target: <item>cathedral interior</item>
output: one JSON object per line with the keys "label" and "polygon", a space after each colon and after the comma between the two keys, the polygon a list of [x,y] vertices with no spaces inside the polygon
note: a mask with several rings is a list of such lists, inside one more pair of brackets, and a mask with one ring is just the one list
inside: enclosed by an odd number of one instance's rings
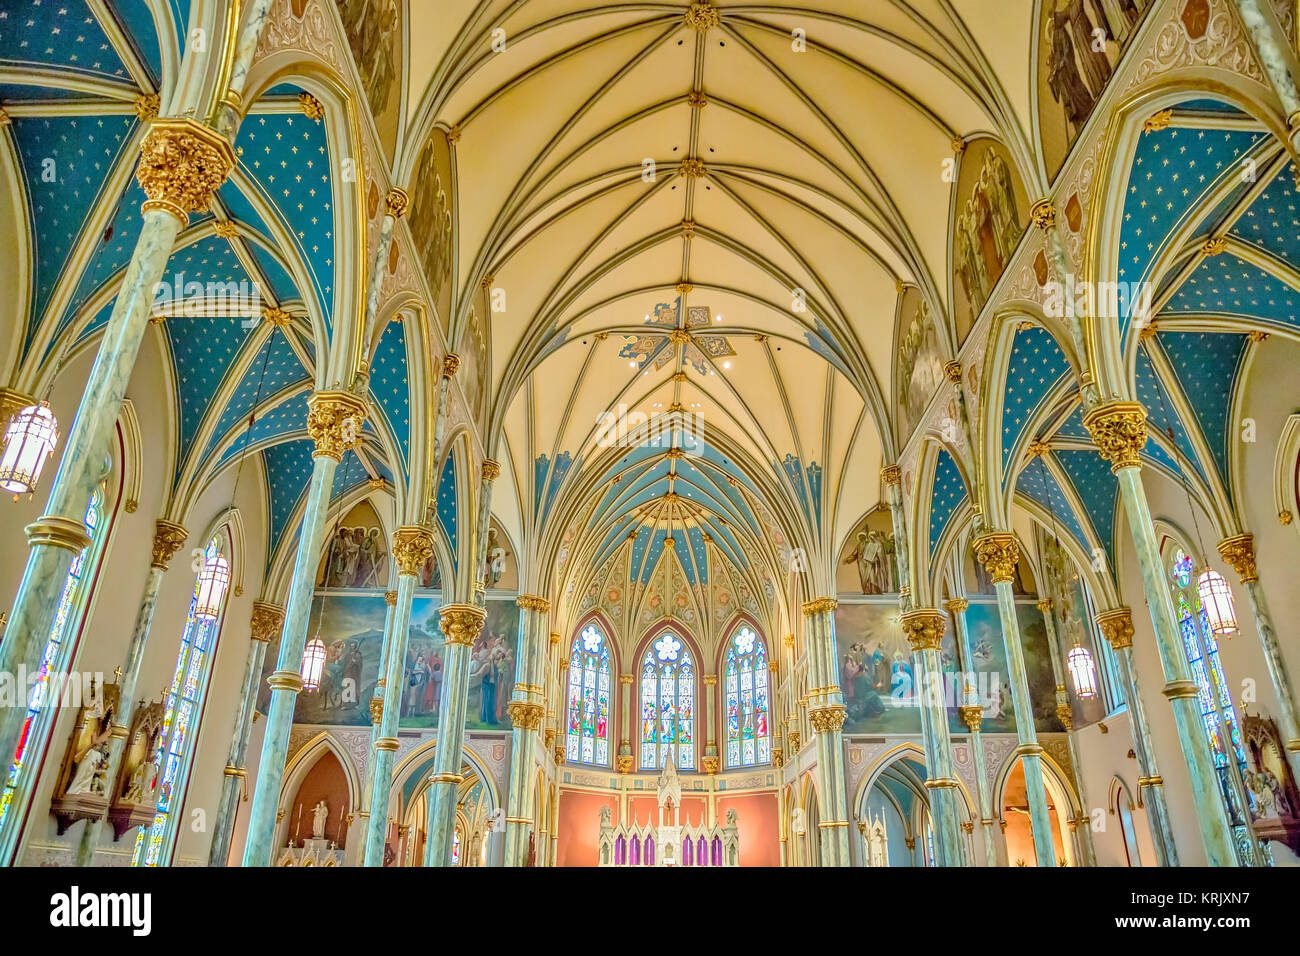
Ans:
{"label": "cathedral interior", "polygon": [[1296,866],[1300,845],[1300,588],[1285,583],[1300,553],[1300,58],[1294,0],[151,0],[0,0],[0,357],[0,785],[0,862],[6,866],[235,867],[1091,867]]}

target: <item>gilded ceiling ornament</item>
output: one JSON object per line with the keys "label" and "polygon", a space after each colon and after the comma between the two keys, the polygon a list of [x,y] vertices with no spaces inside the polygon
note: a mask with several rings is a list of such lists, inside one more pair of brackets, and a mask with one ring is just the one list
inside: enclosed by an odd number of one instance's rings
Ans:
{"label": "gilded ceiling ornament", "polygon": [[673,329],[668,336],[670,342],[675,345],[685,345],[691,343],[691,335],[686,329]]}
{"label": "gilded ceiling ornament", "polygon": [[1017,323],[1016,328],[1018,332],[1025,332],[1034,328],[1034,323],[1029,320],[1022,320]]}
{"label": "gilded ceiling ornament", "polygon": [[1020,555],[1018,543],[1013,534],[1006,532],[992,532],[976,538],[973,543],[975,555],[994,583],[1009,582],[1013,580]]}
{"label": "gilded ceiling ornament", "polygon": [[487,290],[491,289],[495,281],[495,275],[492,273],[487,273],[481,281],[480,285],[483,290]]}
{"label": "gilded ceiling ornament", "polygon": [[959,717],[966,725],[970,733],[979,733],[981,728],[982,718],[982,707],[977,705],[963,705],[958,708]]}
{"label": "gilded ceiling ornament", "polygon": [[943,368],[946,377],[949,382],[953,384],[960,384],[962,377],[962,365],[958,362],[954,360],[946,363]]}
{"label": "gilded ceiling ornament", "polygon": [[269,643],[280,636],[285,614],[284,608],[278,605],[267,602],[254,601],[250,621],[250,638],[263,643]]}
{"label": "gilded ceiling ornament", "polygon": [[285,310],[274,306],[264,306],[262,310],[262,318],[274,326],[283,328],[289,326],[292,320],[291,314]]}
{"label": "gilded ceiling ornament", "polygon": [[720,25],[720,15],[718,9],[703,0],[697,0],[690,4],[685,13],[685,21],[686,25],[702,33]]}
{"label": "gilded ceiling ornament", "polygon": [[679,295],[687,295],[693,291],[693,284],[686,281],[677,283],[675,290]]}
{"label": "gilded ceiling ornament", "polygon": [[544,710],[542,705],[534,702],[511,700],[506,708],[512,724],[517,729],[534,731],[539,728],[543,715]]}
{"label": "gilded ceiling ornament", "polygon": [[1143,133],[1147,134],[1165,129],[1170,125],[1173,115],[1172,107],[1158,111],[1143,121]]}
{"label": "gilded ceiling ornament", "polygon": [[459,142],[463,133],[462,128],[458,125],[456,125],[447,130],[446,134],[448,142],[453,145]]}
{"label": "gilded ceiling ornament", "polygon": [[682,161],[679,168],[679,174],[687,178],[702,178],[706,172],[704,162],[699,158],[693,156]]}
{"label": "gilded ceiling ornament", "polygon": [[141,208],[146,212],[155,209],[166,211],[180,220],[183,226],[188,223],[188,214],[207,210],[213,193],[224,183],[235,163],[235,158],[229,142],[210,128],[189,119],[153,120],[142,146],[136,178],[148,198]]}
{"label": "gilded ceiling ornament", "polygon": [[318,122],[324,118],[325,112],[323,105],[318,99],[308,92],[302,91],[298,95],[299,108],[303,114],[309,118]]}
{"label": "gilded ceiling ornament", "polygon": [[895,282],[894,282],[896,294],[901,295],[905,292],[906,284],[901,278],[895,278]]}
{"label": "gilded ceiling ornament", "polygon": [[1270,336],[1270,333],[1259,330],[1253,330],[1248,333],[1248,336],[1251,342],[1256,344],[1260,344],[1268,340]]}
{"label": "gilded ceiling ornament", "polygon": [[696,231],[696,222],[692,219],[684,219],[681,223],[681,231],[684,237],[688,239],[694,238]]}
{"label": "gilded ceiling ornament", "polygon": [[1220,255],[1226,252],[1227,248],[1227,238],[1224,236],[1218,236],[1206,240],[1201,247],[1201,253],[1207,257],[1212,257]]}
{"label": "gilded ceiling ornament", "polygon": [[767,334],[759,333],[754,335],[754,341],[761,344],[767,342],[769,337]]}
{"label": "gilded ceiling ornament", "polygon": [[541,596],[526,594],[522,594],[517,597],[516,601],[517,605],[522,609],[544,614],[549,613],[551,606],[551,602],[547,599]]}
{"label": "gilded ceiling ornament", "polygon": [[841,731],[845,720],[846,712],[842,705],[832,705],[809,710],[809,718],[816,734],[825,734]]}
{"label": "gilded ceiling ornament", "polygon": [[309,436],[315,444],[314,457],[329,457],[340,462],[345,451],[353,447],[359,442],[366,415],[366,405],[361,399],[349,392],[335,391],[318,391],[309,398],[309,408],[306,425]]}
{"label": "gilded ceiling ornament", "polygon": [[444,356],[442,369],[443,371],[443,376],[449,378],[454,377],[460,365],[460,357],[454,353],[449,353]]}
{"label": "gilded ceiling ornament", "polygon": [[608,332],[603,331],[596,333],[595,338],[596,342],[603,342],[607,340],[609,336]]}
{"label": "gilded ceiling ornament", "polygon": [[965,152],[967,144],[963,137],[957,136],[951,142],[951,146],[954,153],[959,156]]}
{"label": "gilded ceiling ornament", "polygon": [[135,114],[140,122],[147,122],[157,117],[160,110],[160,96],[154,92],[136,96],[134,103]]}
{"label": "gilded ceiling ornament", "polygon": [[372,490],[382,490],[386,485],[386,480],[382,477],[375,477],[368,480],[367,483],[368,488]]}
{"label": "gilded ceiling ornament", "polygon": [[500,476],[501,470],[500,464],[496,461],[492,459],[485,459],[482,465],[482,478],[486,481],[494,481]]}
{"label": "gilded ceiling ornament", "polygon": [[175,555],[188,537],[188,532],[181,524],[161,519],[156,519],[156,526],[152,544],[152,556],[151,567],[165,571],[171,558]]}
{"label": "gilded ceiling ornament", "polygon": [[1027,448],[1027,453],[1032,457],[1040,457],[1050,451],[1050,445],[1047,441],[1035,440],[1030,442]]}
{"label": "gilded ceiling ornament", "polygon": [[9,113],[2,107],[0,107],[0,127],[4,127],[10,125],[12,121]]}
{"label": "gilded ceiling ornament", "polygon": [[419,575],[427,562],[433,555],[433,532],[428,528],[417,525],[399,527],[393,534],[392,554],[400,575],[413,577]]}
{"label": "gilded ceiling ornament", "polygon": [[1157,323],[1148,321],[1139,331],[1139,341],[1144,342],[1154,338],[1159,330]]}
{"label": "gilded ceiling ornament", "polygon": [[1111,470],[1116,473],[1124,467],[1141,467],[1139,453],[1146,442],[1146,413],[1144,407],[1135,402],[1112,402],[1095,408],[1085,416],[1083,422],[1103,458],[1111,463]]}
{"label": "gilded ceiling ornament", "polygon": [[1290,510],[1284,509],[1277,514],[1280,525],[1287,526],[1293,523],[1293,516]]}
{"label": "gilded ceiling ornament", "polygon": [[922,608],[900,614],[899,622],[905,636],[913,652],[925,650],[938,650],[946,627],[946,620],[942,612],[935,608]]}
{"label": "gilded ceiling ornament", "polygon": [[442,606],[439,611],[441,627],[446,643],[471,647],[481,632],[485,618],[485,610],[475,605],[463,604],[448,604]]}
{"label": "gilded ceiling ornament", "polygon": [[820,597],[804,603],[802,606],[802,613],[806,616],[812,616],[817,614],[826,613],[833,611],[838,607],[838,601],[830,597]]}
{"label": "gilded ceiling ornament", "polygon": [[895,464],[891,464],[882,467],[880,474],[882,483],[887,486],[898,485],[901,481],[901,467]]}
{"label": "gilded ceiling ornament", "polygon": [[708,98],[701,90],[694,90],[687,96],[687,101],[690,106],[694,108],[702,108],[708,105]]}
{"label": "gilded ceiling ornament", "polygon": [[1253,541],[1253,533],[1243,533],[1223,539],[1217,546],[1218,552],[1239,576],[1243,584],[1255,582],[1258,578]]}
{"label": "gilded ceiling ornament", "polygon": [[1056,220],[1056,210],[1050,200],[1040,199],[1033,204],[1030,211],[1031,218],[1035,226],[1044,231],[1055,226]]}
{"label": "gilded ceiling ornament", "polygon": [[1114,650],[1131,647],[1134,634],[1134,628],[1131,609],[1127,607],[1121,607],[1098,613],[1094,618],[1103,636],[1111,645]]}
{"label": "gilded ceiling ornament", "polygon": [[409,205],[409,196],[406,191],[398,187],[392,187],[385,196],[386,213],[396,219],[401,219],[406,215]]}
{"label": "gilded ceiling ornament", "polygon": [[237,238],[238,234],[238,227],[233,221],[227,220],[218,220],[214,222],[213,229],[215,235],[228,240]]}

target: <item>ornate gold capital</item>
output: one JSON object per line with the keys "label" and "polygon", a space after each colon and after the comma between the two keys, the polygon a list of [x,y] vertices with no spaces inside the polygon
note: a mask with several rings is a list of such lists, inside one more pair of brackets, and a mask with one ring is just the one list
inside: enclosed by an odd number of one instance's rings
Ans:
{"label": "ornate gold capital", "polygon": [[387,606],[391,607],[395,607],[397,599],[397,590],[389,590],[384,592],[384,599]]}
{"label": "ornate gold capital", "polygon": [[962,365],[958,362],[954,360],[946,363],[943,368],[945,376],[950,383],[955,384],[959,384],[962,379]]}
{"label": "ornate gold capital", "polygon": [[1033,204],[1030,211],[1031,219],[1036,227],[1045,231],[1053,227],[1056,222],[1056,210],[1050,200],[1040,199]]}
{"label": "ornate gold capital", "polygon": [[623,774],[628,774],[632,772],[634,767],[634,758],[630,755],[620,755],[616,757],[616,768],[618,773]]}
{"label": "ornate gold capital", "polygon": [[1113,473],[1127,467],[1141,467],[1139,453],[1146,443],[1146,412],[1141,404],[1134,402],[1113,402],[1094,409],[1085,416],[1083,422],[1102,456],[1111,463]]}
{"label": "ornate gold capital", "polygon": [[142,210],[160,209],[176,217],[184,228],[190,213],[207,210],[214,193],[225,181],[235,163],[234,151],[227,140],[209,127],[189,119],[154,119],[141,147],[141,157],[137,171],[137,180],[148,198]]}
{"label": "ornate gold capital", "polygon": [[400,527],[394,532],[392,548],[399,575],[418,576],[428,560],[433,554],[433,533],[429,528],[417,525]]}
{"label": "ornate gold capital", "polygon": [[806,616],[812,616],[818,614],[834,611],[838,605],[838,600],[828,597],[821,597],[805,602],[802,606],[802,613]]}
{"label": "ornate gold capital", "polygon": [[41,545],[57,547],[70,551],[75,555],[79,555],[90,545],[90,538],[81,521],[53,515],[45,515],[25,527],[29,547]]}
{"label": "ornate gold capital", "polygon": [[705,756],[701,758],[701,766],[704,772],[711,775],[718,774],[720,767],[720,762],[718,757],[714,756]]}
{"label": "ornate gold capital", "polygon": [[306,430],[316,446],[312,457],[329,457],[341,462],[344,452],[359,442],[366,415],[366,407],[363,401],[349,392],[337,391],[319,391],[310,396]]}
{"label": "ornate gold capital", "polygon": [[970,733],[979,733],[981,728],[982,718],[982,707],[977,705],[963,705],[958,708],[959,717],[966,725]]}
{"label": "ornate gold capital", "polygon": [[440,616],[441,628],[447,644],[455,644],[471,647],[480,634],[485,618],[485,610],[475,605],[463,604],[448,604],[440,608]]}
{"label": "ornate gold capital", "polygon": [[533,731],[538,729],[542,720],[544,709],[542,705],[537,703],[516,700],[512,700],[507,705],[507,712],[514,727],[518,729]]}
{"label": "ornate gold capital", "polygon": [[250,638],[263,643],[269,643],[279,637],[282,629],[285,612],[284,608],[275,604],[259,601],[254,601],[250,621]]}
{"label": "ornate gold capital", "polygon": [[784,752],[782,748],[778,747],[774,747],[771,752],[771,758],[773,766],[779,769],[783,767],[784,761]]}
{"label": "ornate gold capital", "polygon": [[1118,650],[1131,647],[1134,630],[1131,608],[1121,607],[1097,613],[1094,618],[1103,636],[1111,645],[1113,649]]}
{"label": "ornate gold capital", "polygon": [[495,481],[500,475],[501,468],[499,463],[492,459],[485,459],[482,465],[482,478],[486,481]]}
{"label": "ornate gold capital", "polygon": [[1010,532],[992,532],[976,538],[973,543],[976,556],[994,583],[1013,581],[1020,555],[1017,541]]}
{"label": "ornate gold capital", "polygon": [[633,684],[635,679],[633,674],[628,673],[619,675],[619,684],[625,686]]}
{"label": "ornate gold capital", "polygon": [[1067,731],[1073,730],[1073,715],[1071,706],[1067,701],[1058,704],[1056,708],[1056,714],[1061,723]]}
{"label": "ornate gold capital", "polygon": [[382,720],[384,702],[382,697],[372,697],[369,702],[370,713],[372,724],[378,726]]}
{"label": "ornate gold capital", "polygon": [[901,481],[901,467],[895,464],[892,464],[881,467],[880,477],[883,484],[887,486],[898,485]]}
{"label": "ornate gold capital", "polygon": [[551,602],[547,599],[538,595],[526,594],[522,594],[517,597],[516,602],[521,609],[532,611],[544,614],[549,613],[551,608]]}
{"label": "ornate gold capital", "polygon": [[448,353],[443,357],[442,373],[444,377],[451,378],[455,375],[460,365],[460,359],[458,355],[454,353]]}
{"label": "ornate gold capital", "polygon": [[405,216],[409,206],[409,196],[406,191],[398,187],[392,187],[385,196],[386,213],[396,219],[400,219]]}
{"label": "ornate gold capital", "polygon": [[964,598],[955,598],[949,600],[944,603],[944,609],[954,615],[963,613],[969,609],[969,601]]}
{"label": "ornate gold capital", "polygon": [[1243,584],[1257,582],[1258,578],[1253,541],[1253,534],[1248,532],[1226,538],[1217,544],[1217,550],[1223,558],[1238,574]]}
{"label": "ornate gold capital", "polygon": [[705,674],[702,679],[704,686],[716,686],[718,681],[718,674]]}
{"label": "ornate gold capital", "polygon": [[841,731],[845,720],[846,712],[844,706],[836,704],[818,708],[809,711],[809,717],[814,729],[817,734],[824,734]]}
{"label": "ornate gold capital", "polygon": [[783,643],[785,647],[793,649],[795,645],[795,635],[791,633],[785,635],[783,638]]}
{"label": "ornate gold capital", "polygon": [[1049,596],[1036,602],[1036,607],[1045,615],[1052,610],[1054,606],[1053,601]]}
{"label": "ornate gold capital", "polygon": [[922,608],[906,612],[899,617],[900,625],[911,648],[915,652],[925,650],[937,650],[946,629],[946,621],[941,611],[933,608]]}
{"label": "ornate gold capital", "polygon": [[152,554],[151,567],[164,571],[168,568],[168,563],[184,543],[188,536],[187,530],[181,524],[161,519],[156,520],[152,546]]}
{"label": "ornate gold capital", "polygon": [[799,730],[796,729],[789,731],[788,736],[790,748],[792,753],[797,754],[800,748],[801,738],[801,734]]}
{"label": "ornate gold capital", "polygon": [[554,760],[557,765],[563,765],[565,762],[565,749],[563,745],[557,743],[554,747],[553,752]]}

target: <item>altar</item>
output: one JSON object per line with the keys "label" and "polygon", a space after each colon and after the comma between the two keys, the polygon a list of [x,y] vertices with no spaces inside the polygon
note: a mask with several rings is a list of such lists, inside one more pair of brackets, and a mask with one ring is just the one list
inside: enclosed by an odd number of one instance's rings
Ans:
{"label": "altar", "polygon": [[658,821],[623,821],[614,826],[610,807],[601,808],[598,850],[598,866],[739,866],[739,846],[736,811],[726,811],[725,825],[682,825],[680,818],[681,789],[674,765],[670,760],[659,778],[657,787]]}

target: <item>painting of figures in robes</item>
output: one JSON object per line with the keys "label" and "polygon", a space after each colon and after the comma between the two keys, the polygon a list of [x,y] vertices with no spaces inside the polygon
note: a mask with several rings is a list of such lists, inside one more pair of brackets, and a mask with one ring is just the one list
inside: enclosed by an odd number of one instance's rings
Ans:
{"label": "painting of figures in robes", "polygon": [[1127,44],[1135,34],[1144,14],[1152,4],[1150,0],[1044,0],[1038,40],[1038,109],[1044,156],[1049,178],[1055,178],[1075,140],[1091,115]]}
{"label": "painting of figures in robes", "polygon": [[[972,600],[966,612],[971,654],[970,669],[977,673],[976,685],[984,704],[982,731],[988,733],[1016,733],[1016,724],[1010,686],[1007,659],[997,602]],[[1017,617],[1036,729],[1040,732],[1062,732],[1063,728],[1056,715],[1055,682],[1042,614],[1033,603],[1017,603]]]}
{"label": "painting of figures in robes", "polygon": [[408,188],[410,204],[406,220],[427,282],[433,296],[435,308],[444,336],[448,333],[451,294],[453,212],[449,191],[451,187],[451,150],[445,131],[435,127],[423,147]]}
{"label": "painting of figures in robes", "polygon": [[920,419],[932,396],[944,380],[943,365],[945,361],[934,318],[918,288],[907,285],[900,300],[896,339],[896,396],[901,439],[905,440]]}
{"label": "painting of figures in robes", "polygon": [[891,517],[887,508],[879,507],[871,512],[858,527],[854,528],[846,541],[837,570],[837,591],[870,595],[898,593],[897,557]]}
{"label": "painting of figures in robes", "polygon": [[368,501],[362,501],[355,506],[336,524],[327,529],[328,543],[317,573],[317,588],[324,589],[387,588],[390,562],[387,536],[377,513]]}
{"label": "painting of figures in robes", "polygon": [[1029,203],[1022,183],[1014,168],[1008,151],[993,139],[981,138],[969,142],[962,156],[957,182],[952,241],[954,319],[959,343],[963,342],[1011,258],[1028,224]]}
{"label": "painting of figures in robes", "polygon": [[338,11],[385,154],[390,160],[394,154],[401,111],[401,78],[403,53],[402,4],[397,0],[337,0]]}

